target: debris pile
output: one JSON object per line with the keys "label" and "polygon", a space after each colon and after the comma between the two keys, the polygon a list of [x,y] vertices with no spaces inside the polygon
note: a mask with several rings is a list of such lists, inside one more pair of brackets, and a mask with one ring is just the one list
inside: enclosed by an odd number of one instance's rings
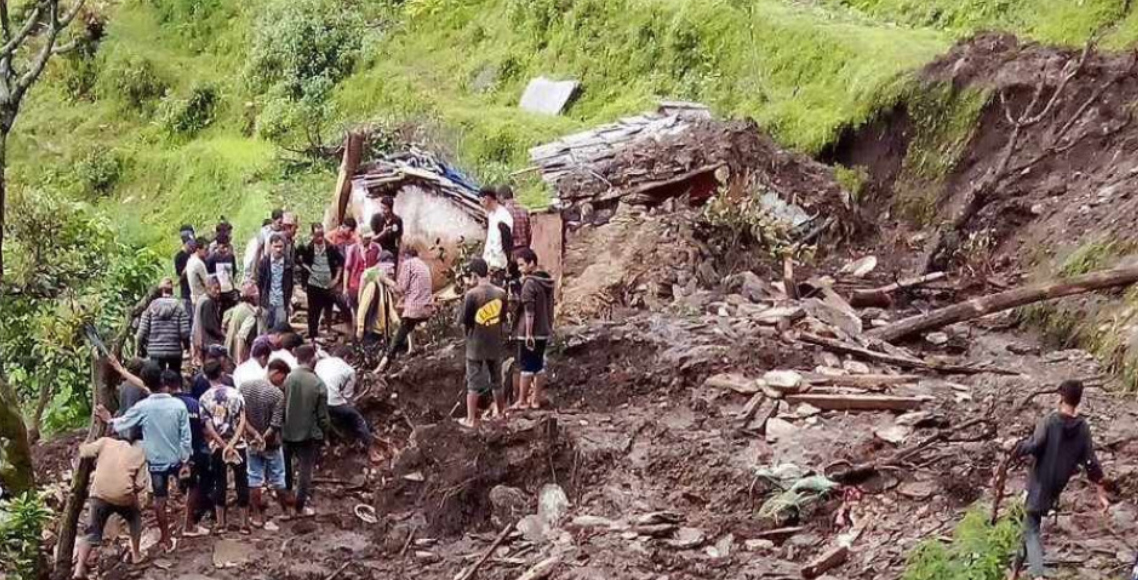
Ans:
{"label": "debris pile", "polygon": [[397,195],[401,189],[411,186],[422,188],[447,199],[461,208],[470,217],[481,223],[486,219],[478,199],[479,185],[460,171],[442,161],[432,153],[412,146],[407,151],[386,155],[379,159],[361,164],[352,179],[353,190],[361,190],[369,198],[376,198],[388,195]]}
{"label": "debris pile", "polygon": [[658,112],[648,113],[626,119],[531,149],[531,159],[556,194],[558,204],[571,220],[597,223],[596,213],[623,204],[655,207],[672,198],[683,196],[692,204],[702,203],[724,188],[740,195],[745,188],[758,188],[812,219],[825,214],[852,230],[855,224],[849,194],[834,179],[833,170],[803,155],[781,149],[752,122],[713,120],[704,106],[684,103],[665,103]]}

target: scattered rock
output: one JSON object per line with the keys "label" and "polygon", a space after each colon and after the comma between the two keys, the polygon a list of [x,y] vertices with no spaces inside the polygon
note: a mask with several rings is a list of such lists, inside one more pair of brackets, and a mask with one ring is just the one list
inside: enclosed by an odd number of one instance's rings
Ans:
{"label": "scattered rock", "polygon": [[415,551],[413,556],[417,559],[425,563],[436,563],[442,561],[442,557],[437,554],[433,552],[427,551]]}
{"label": "scattered rock", "polygon": [[842,368],[849,373],[855,375],[861,375],[870,374],[871,370],[866,364],[859,361],[852,360],[848,360],[842,363]]}
{"label": "scattered rock", "polygon": [[747,549],[751,551],[767,551],[772,550],[776,547],[773,541],[765,539],[748,539],[744,544]]}
{"label": "scattered rock", "polygon": [[895,419],[895,424],[910,427],[916,427],[921,426],[933,419],[933,415],[931,412],[923,411],[916,411],[903,414]]}
{"label": "scattered rock", "polygon": [[765,431],[766,440],[770,443],[778,442],[778,440],[792,437],[798,432],[798,427],[787,421],[776,417],[768,420],[766,424]]}
{"label": "scattered rock", "polygon": [[821,409],[807,403],[803,403],[798,406],[795,411],[795,415],[800,418],[805,418],[812,417],[821,413]]}
{"label": "scattered rock", "polygon": [[802,390],[803,380],[802,375],[795,371],[791,370],[774,370],[766,373],[762,379],[764,384],[769,387],[784,393],[796,393]]}
{"label": "scattered rock", "polygon": [[539,505],[538,514],[542,521],[550,528],[556,527],[557,525],[566,514],[570,506],[569,500],[563,489],[559,486],[555,484],[547,484],[540,489],[539,498]]}
{"label": "scattered rock", "polygon": [[651,525],[664,523],[675,524],[683,521],[683,515],[676,512],[666,511],[658,511],[656,512],[651,512],[638,516],[634,519],[634,523],[638,525]]}
{"label": "scattered rock", "polygon": [[617,527],[617,522],[603,517],[587,515],[574,517],[571,523],[574,526],[584,528],[610,528]]}
{"label": "scattered rock", "polygon": [[912,499],[919,500],[925,500],[933,496],[937,491],[937,487],[934,482],[924,481],[915,481],[902,484],[898,489],[899,494]]}
{"label": "scattered rock", "polygon": [[706,540],[706,536],[702,530],[695,528],[683,527],[678,529],[673,538],[665,541],[668,546],[678,549],[691,549],[696,548],[703,544]]}
{"label": "scattered rock", "polygon": [[933,332],[925,335],[925,340],[930,344],[937,346],[943,346],[949,342],[949,336],[943,332]]}
{"label": "scattered rock", "polygon": [[899,445],[905,441],[912,432],[912,428],[904,425],[896,424],[892,426],[876,430],[873,434],[879,439],[895,445]]}
{"label": "scattered rock", "polygon": [[875,256],[871,255],[847,264],[840,269],[839,274],[849,276],[855,278],[862,278],[870,273],[876,268],[878,261]]}
{"label": "scattered rock", "polygon": [[524,517],[517,523],[516,528],[523,536],[527,541],[542,544],[546,539],[546,532],[548,528],[540,517],[536,515],[529,515]]}
{"label": "scattered rock", "polygon": [[491,489],[489,496],[492,507],[492,522],[495,526],[500,528],[525,516],[530,510],[530,501],[524,492],[519,489],[502,485],[498,485]]}
{"label": "scattered rock", "polygon": [[756,380],[734,373],[723,373],[712,376],[705,381],[704,385],[708,387],[728,389],[743,394],[753,394],[761,390],[761,386]]}

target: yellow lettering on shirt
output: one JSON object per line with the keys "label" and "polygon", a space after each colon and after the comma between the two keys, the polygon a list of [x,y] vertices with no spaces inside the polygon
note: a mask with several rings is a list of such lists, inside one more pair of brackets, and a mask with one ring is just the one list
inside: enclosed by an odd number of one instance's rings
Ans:
{"label": "yellow lettering on shirt", "polygon": [[498,324],[500,322],[503,303],[501,299],[494,299],[480,307],[476,314],[475,319],[476,323],[482,326],[490,326]]}

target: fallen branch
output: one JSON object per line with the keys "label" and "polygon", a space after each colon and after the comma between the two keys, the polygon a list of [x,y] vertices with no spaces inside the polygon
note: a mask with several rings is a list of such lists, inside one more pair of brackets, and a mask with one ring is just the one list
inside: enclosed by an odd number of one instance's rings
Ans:
{"label": "fallen branch", "polygon": [[497,549],[505,540],[513,530],[515,526],[515,522],[510,522],[499,534],[486,551],[481,558],[463,573],[456,578],[456,580],[468,580],[474,577],[480,567],[486,563],[492,556]]}
{"label": "fallen branch", "polygon": [[851,306],[860,308],[873,306],[888,307],[892,302],[891,294],[899,290],[913,288],[946,278],[947,274],[943,272],[936,272],[902,280],[881,287],[854,291],[849,301]]}
{"label": "fallen branch", "polygon": [[841,546],[827,550],[801,569],[801,573],[804,578],[810,579],[815,578],[845,563],[849,555],[849,548],[844,546]]}
{"label": "fallen branch", "polygon": [[[873,461],[854,465],[848,461],[843,460],[832,463],[824,469],[824,473],[831,479],[840,483],[845,483],[863,480],[875,474],[882,469],[893,468],[900,468],[903,463],[925,449],[938,442],[947,441],[953,435],[981,424],[992,426],[991,420],[987,415],[967,421],[955,427],[942,430],[925,440],[907,448],[899,450],[882,461]],[[832,467],[843,464],[851,466],[847,469],[830,473]]]}
{"label": "fallen branch", "polygon": [[921,398],[879,395],[831,394],[804,393],[788,395],[784,399],[790,404],[808,404],[822,410],[843,411],[875,411],[879,410],[894,411],[905,411],[918,409],[924,404],[925,400]]}
{"label": "fallen branch", "polygon": [[1042,301],[1104,289],[1130,285],[1138,281],[1138,265],[1095,272],[1070,278],[1028,286],[973,299],[924,314],[910,317],[888,326],[868,332],[869,336],[889,343],[912,335],[1006,310]]}
{"label": "fallen branch", "polygon": [[1004,369],[992,368],[978,368],[961,366],[932,364],[918,359],[891,355],[871,350],[834,339],[827,338],[807,333],[803,333],[798,336],[799,341],[819,346],[838,353],[849,354],[866,359],[881,362],[901,368],[912,369],[918,369],[947,374],[976,374],[989,373],[1007,375],[1019,375],[1019,372]]}

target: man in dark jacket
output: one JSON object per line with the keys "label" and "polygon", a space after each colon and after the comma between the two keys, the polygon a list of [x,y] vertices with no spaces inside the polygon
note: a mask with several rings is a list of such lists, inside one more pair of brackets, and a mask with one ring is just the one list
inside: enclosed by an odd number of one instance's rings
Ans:
{"label": "man in dark jacket", "polygon": [[209,276],[206,285],[206,294],[200,298],[196,306],[191,336],[192,345],[197,347],[199,353],[203,353],[211,346],[218,345],[225,346],[225,333],[223,329],[220,307],[220,287],[215,276]]}
{"label": "man in dark jacket", "polygon": [[[311,491],[312,477],[320,448],[331,425],[327,402],[327,389],[324,383],[314,372],[316,352],[312,345],[302,345],[296,349],[297,367],[292,370],[283,386],[285,394],[285,412],[281,435],[284,443],[284,450],[287,486],[295,495],[295,507],[297,516],[312,516],[314,511],[305,507]],[[294,476],[293,461],[295,457],[298,464]]]}
{"label": "man in dark jacket", "polygon": [[318,335],[321,317],[326,315],[329,325],[333,319],[333,309],[342,279],[344,259],[339,249],[326,242],[323,225],[313,223],[312,228],[311,243],[298,249],[297,255],[299,264],[302,270],[308,302],[308,315],[309,339],[314,341]]}
{"label": "man in dark jacket", "polygon": [[514,407],[520,409],[541,407],[546,380],[545,365],[545,352],[552,335],[554,315],[554,281],[547,272],[540,270],[536,253],[530,247],[517,250],[514,259],[522,275],[520,298],[521,312],[515,321],[514,336],[519,343],[518,362],[522,373]]}
{"label": "man in dark jacket", "polygon": [[288,323],[294,282],[293,266],[288,262],[285,252],[286,239],[280,234],[272,234],[269,243],[270,253],[263,258],[257,272],[257,283],[264,320],[262,320],[262,332],[267,332],[282,323]]}
{"label": "man in dark jacket", "polygon": [[184,351],[189,348],[191,326],[189,314],[185,310],[181,301],[173,297],[173,281],[167,277],[159,285],[159,297],[152,302],[142,315],[136,337],[138,352],[157,362],[162,369],[181,372]]}
{"label": "man in dark jacket", "polygon": [[[1084,468],[1089,479],[1097,484],[1100,503],[1105,510],[1111,506],[1106,492],[1104,474],[1096,456],[1089,426],[1076,410],[1082,399],[1083,385],[1080,381],[1068,380],[1061,383],[1058,390],[1060,395],[1059,409],[1040,420],[1030,438],[1019,443],[1013,451],[1013,458],[1033,457],[1035,461],[1029,478],[1025,518],[1024,548],[1031,578],[1044,578],[1044,566],[1040,527],[1043,516],[1052,509],[1070,479],[1080,468]],[[1012,578],[1018,577],[1018,566]]]}
{"label": "man in dark jacket", "polygon": [[372,214],[370,222],[375,241],[381,248],[390,252],[399,259],[404,229],[404,223],[401,217],[396,214],[394,208],[394,197],[386,196],[380,199],[381,213]]}

